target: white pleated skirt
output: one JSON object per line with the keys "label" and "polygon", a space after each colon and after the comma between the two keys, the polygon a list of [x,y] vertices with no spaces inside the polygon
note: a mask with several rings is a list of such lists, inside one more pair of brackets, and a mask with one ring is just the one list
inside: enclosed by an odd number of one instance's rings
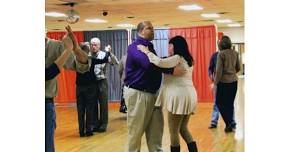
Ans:
{"label": "white pleated skirt", "polygon": [[158,97],[155,106],[161,106],[173,114],[184,115],[192,114],[195,110],[197,105],[197,94],[195,88],[191,85],[182,85],[172,84],[168,85],[164,84],[160,89]]}

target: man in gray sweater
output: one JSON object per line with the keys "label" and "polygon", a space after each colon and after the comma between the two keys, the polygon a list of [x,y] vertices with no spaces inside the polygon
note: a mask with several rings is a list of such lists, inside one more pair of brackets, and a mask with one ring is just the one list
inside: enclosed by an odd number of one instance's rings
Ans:
{"label": "man in gray sweater", "polygon": [[[70,27],[68,25],[66,28],[67,32],[65,36],[64,37],[66,40],[64,44],[62,41],[53,40],[46,37],[45,40],[45,68],[49,67],[49,66],[55,62],[57,58],[61,55],[64,50],[64,48],[68,49],[72,49],[73,53],[68,59],[65,65],[64,64],[64,68],[69,69],[75,70],[79,72],[85,72],[89,70],[89,61],[86,53],[82,51],[81,50],[77,42],[75,37],[72,32]],[[54,144],[54,131],[56,127],[56,116],[53,97],[54,98],[57,94],[57,82],[56,77],[50,80],[46,81],[45,82],[45,152],[53,152],[55,151]]]}

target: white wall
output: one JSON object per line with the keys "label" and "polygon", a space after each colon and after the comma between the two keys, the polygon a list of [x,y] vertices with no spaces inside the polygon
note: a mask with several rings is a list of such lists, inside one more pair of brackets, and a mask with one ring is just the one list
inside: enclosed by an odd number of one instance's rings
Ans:
{"label": "white wall", "polygon": [[232,27],[228,28],[218,28],[218,32],[224,32],[224,35],[226,35],[230,37],[233,44],[234,43],[245,43],[244,36],[244,27]]}

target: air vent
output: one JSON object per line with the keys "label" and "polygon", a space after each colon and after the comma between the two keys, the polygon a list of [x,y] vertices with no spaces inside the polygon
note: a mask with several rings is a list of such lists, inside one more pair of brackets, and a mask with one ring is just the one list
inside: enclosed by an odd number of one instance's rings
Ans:
{"label": "air vent", "polygon": [[126,18],[132,19],[136,17],[133,16],[129,16]]}

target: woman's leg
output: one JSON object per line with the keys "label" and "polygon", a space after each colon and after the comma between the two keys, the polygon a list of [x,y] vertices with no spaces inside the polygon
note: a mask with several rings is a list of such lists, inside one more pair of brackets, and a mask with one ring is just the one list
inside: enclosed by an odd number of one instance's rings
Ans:
{"label": "woman's leg", "polygon": [[197,146],[195,141],[193,139],[190,132],[189,131],[187,125],[188,127],[188,123],[189,121],[190,115],[185,115],[184,114],[183,119],[181,123],[180,132],[182,137],[185,141],[187,144],[189,152],[198,152]]}
{"label": "woman's leg", "polygon": [[190,115],[185,115],[184,117],[183,115],[183,120],[182,120],[180,129],[180,133],[182,137],[186,142],[187,143],[189,143],[193,141],[193,139],[187,127],[189,121]]}
{"label": "woman's leg", "polygon": [[168,112],[168,120],[169,130],[170,134],[171,146],[175,147],[180,145],[179,134],[181,123],[183,119],[183,115],[175,115],[170,112]]}

